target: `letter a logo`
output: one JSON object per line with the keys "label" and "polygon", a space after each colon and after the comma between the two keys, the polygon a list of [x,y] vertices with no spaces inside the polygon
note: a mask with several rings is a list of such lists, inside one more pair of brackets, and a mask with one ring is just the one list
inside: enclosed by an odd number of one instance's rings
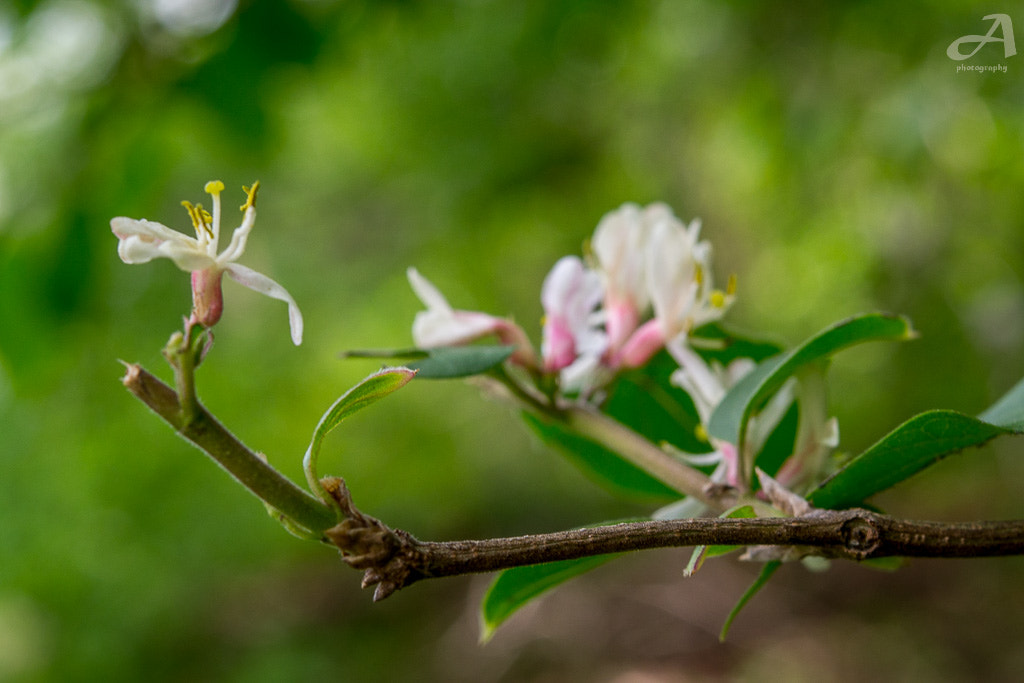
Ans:
{"label": "letter a logo", "polygon": [[[973,56],[986,44],[992,42],[1002,42],[1004,46],[1004,57],[1008,58],[1016,54],[1012,23],[1008,14],[992,14],[983,17],[983,20],[994,20],[992,26],[986,35],[967,35],[959,38],[949,45],[947,49],[947,56],[951,59],[958,61],[966,60]],[[967,55],[960,53],[960,46],[964,43],[978,43],[977,47]],[[1000,29],[1002,37],[992,37],[998,27]]]}

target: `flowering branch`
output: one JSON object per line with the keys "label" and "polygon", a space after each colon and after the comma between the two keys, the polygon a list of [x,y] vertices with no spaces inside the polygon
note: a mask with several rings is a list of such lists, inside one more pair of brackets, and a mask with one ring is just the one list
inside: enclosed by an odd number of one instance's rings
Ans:
{"label": "flowering branch", "polygon": [[[454,308],[437,288],[413,268],[407,271],[411,287],[427,308],[414,319],[415,360],[409,366],[381,369],[341,396],[319,421],[302,464],[313,495],[299,488],[226,430],[197,400],[193,373],[212,345],[211,330],[223,312],[222,274],[288,305],[292,342],[300,344],[304,322],[292,295],[270,278],[238,264],[255,221],[256,184],[246,190],[242,221],[225,250],[219,250],[222,182],[205,186],[213,201],[213,213],[185,201],[196,238],[151,221],[119,217],[110,221],[122,260],[134,264],[166,257],[191,276],[193,306],[182,333],[175,333],[163,351],[176,376],[173,389],[136,365],[128,365],[124,385],[172,427],[250,489],[292,533],[337,546],[345,563],[364,572],[363,586],[375,585],[375,601],[419,580],[665,547],[698,546],[691,568],[725,547],[746,546],[745,559],[773,563],[813,556],[859,561],[887,557],[975,557],[1024,554],[1024,520],[957,524],[898,519],[852,507],[951,454],[1001,435],[1024,433],[1024,381],[977,419],[951,411],[933,411],[914,417],[835,471],[828,456],[838,446],[838,426],[828,413],[823,372],[832,354],[859,342],[912,338],[909,322],[895,315],[867,314],[843,320],[788,351],[726,333],[716,323],[734,302],[735,278],[723,290],[712,287],[711,246],[700,238],[700,221],[682,224],[666,205],[625,205],[600,220],[588,255],[559,259],[546,278],[540,295],[544,314],[540,352],[512,319]],[[526,412],[541,436],[568,451],[606,483],[630,493],[682,498],[650,515],[659,521],[606,524],[572,531],[482,540],[423,542],[359,511],[342,479],[317,475],[317,457],[325,437],[346,417],[410,382],[416,377],[471,377],[498,386]],[[487,597],[508,613],[539,593],[523,589],[513,576],[513,587],[490,591]],[[575,574],[557,564],[532,588],[544,589]],[[490,336],[502,346],[472,344]],[[409,356],[402,351],[380,354],[392,358]],[[493,629],[504,617],[486,622]]]}
{"label": "flowering branch", "polygon": [[[379,600],[421,579],[501,570],[513,567],[608,554],[671,547],[718,545],[770,546],[780,549],[768,557],[793,559],[809,555],[860,561],[891,556],[949,558],[1024,555],[1024,521],[949,523],[898,519],[860,509],[838,510],[814,509],[799,517],[709,518],[623,523],[561,532],[492,539],[440,542],[421,542],[405,531],[395,530],[356,509],[341,478],[321,479],[324,489],[337,503],[344,517],[339,523],[337,513],[289,481],[231,434],[198,402],[192,418],[186,422],[177,392],[136,364],[129,364],[123,382],[128,389],[185,438],[202,450],[286,519],[339,548],[344,562],[364,572],[363,586],[377,585],[373,599]],[[629,436],[615,432],[600,416],[579,409],[570,413],[569,422],[582,421],[629,452]],[[695,480],[685,486],[701,486]]]}

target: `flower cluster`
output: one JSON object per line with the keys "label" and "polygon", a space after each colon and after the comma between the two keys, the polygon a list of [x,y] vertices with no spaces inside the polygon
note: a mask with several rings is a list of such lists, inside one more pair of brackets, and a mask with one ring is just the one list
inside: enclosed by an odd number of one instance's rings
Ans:
{"label": "flower cluster", "polygon": [[[720,320],[734,301],[735,279],[730,277],[724,290],[713,287],[710,243],[700,239],[700,221],[683,224],[665,204],[657,203],[644,207],[628,203],[603,217],[596,228],[588,257],[566,256],[557,261],[545,279],[540,294],[544,315],[539,357],[524,331],[510,319],[453,308],[439,291],[414,268],[407,272],[413,289],[427,308],[416,315],[412,337],[419,348],[460,345],[491,336],[516,349],[509,361],[556,382],[560,395],[594,401],[621,370],[645,366],[663,348],[678,365],[670,380],[689,394],[704,426],[730,387],[755,365],[751,359],[737,359],[726,367],[706,361],[694,348],[693,332],[703,325]],[[823,388],[813,382],[788,384],[749,425],[747,443],[738,446],[707,436],[713,452],[698,456],[679,454],[696,465],[715,465],[713,480],[733,486],[741,484],[740,461],[751,462],[795,400],[801,402],[801,418],[794,454],[779,476],[783,483],[794,483],[812,473],[837,441],[835,421],[825,419]]]}
{"label": "flower cluster", "polygon": [[619,369],[643,366],[664,347],[683,365],[691,357],[687,350],[689,334],[701,325],[720,319],[734,299],[734,279],[724,291],[713,287],[710,265],[711,245],[699,239],[700,221],[684,225],[663,203],[642,207],[629,203],[601,219],[593,238],[590,259],[568,256],[558,260],[544,281],[540,296],[544,312],[543,336],[539,361],[525,333],[512,321],[482,313],[453,310],[441,293],[413,268],[407,273],[414,290],[428,308],[416,316],[412,332],[417,345],[424,348],[462,344],[491,335],[517,348],[512,360],[548,374],[558,373],[562,392],[588,395],[608,381]]}
{"label": "flower cluster", "polygon": [[204,186],[214,202],[212,215],[199,204],[182,202],[192,222],[196,237],[189,236],[152,221],[119,217],[111,219],[111,229],[118,238],[118,255],[127,264],[145,263],[157,258],[168,258],[182,270],[191,273],[193,304],[191,321],[209,328],[218,322],[223,312],[222,278],[224,273],[241,284],[260,293],[287,303],[292,340],[298,346],[302,341],[303,319],[296,302],[283,287],[263,274],[237,263],[245,250],[249,234],[255,223],[256,214],[255,203],[259,185],[258,181],[250,188],[243,188],[248,198],[240,208],[243,214],[242,224],[233,232],[229,245],[219,253],[221,209],[220,195],[224,188],[222,181],[211,181]]}

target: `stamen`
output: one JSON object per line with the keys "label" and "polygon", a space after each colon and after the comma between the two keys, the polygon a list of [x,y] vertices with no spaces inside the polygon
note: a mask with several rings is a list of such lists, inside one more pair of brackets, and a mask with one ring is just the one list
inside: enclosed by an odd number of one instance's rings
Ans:
{"label": "stamen", "polygon": [[695,273],[694,277],[696,282],[698,286],[702,285],[704,281],[704,270],[698,263],[695,269]]}
{"label": "stamen", "polygon": [[208,237],[212,237],[213,233],[211,228],[212,216],[199,204],[194,205],[186,200],[180,203],[187,211],[198,237],[204,234]]}
{"label": "stamen", "polygon": [[718,308],[724,308],[726,301],[726,294],[720,290],[714,290],[710,296],[710,302],[713,307]]}
{"label": "stamen", "polygon": [[240,207],[240,210],[244,213],[249,208],[255,206],[256,197],[260,184],[258,180],[253,183],[252,188],[243,186],[243,190],[247,195],[247,200],[245,204]]}
{"label": "stamen", "polygon": [[216,196],[225,189],[224,183],[218,180],[207,182],[207,184],[204,187],[204,191],[212,195]]}
{"label": "stamen", "polygon": [[727,284],[726,293],[729,297],[735,295],[737,287],[737,277],[734,272],[733,274],[730,274]]}

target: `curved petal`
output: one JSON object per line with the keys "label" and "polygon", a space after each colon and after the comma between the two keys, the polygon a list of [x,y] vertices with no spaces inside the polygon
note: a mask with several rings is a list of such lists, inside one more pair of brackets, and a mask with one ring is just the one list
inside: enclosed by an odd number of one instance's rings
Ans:
{"label": "curved petal", "polygon": [[430,311],[437,310],[452,311],[452,308],[442,293],[414,267],[407,268],[407,277],[412,288],[417,296],[421,301]]}
{"label": "curved petal", "polygon": [[143,219],[133,219],[126,217],[115,217],[110,222],[112,231],[117,237],[122,239],[134,235],[150,240],[163,241],[180,241],[194,245],[198,248],[198,241],[187,235],[169,228],[160,223]]}
{"label": "curved petal", "polygon": [[296,302],[283,287],[268,277],[249,268],[235,263],[225,265],[225,270],[231,278],[243,285],[266,296],[286,302],[288,306],[291,335],[294,345],[301,344],[303,333],[303,318]]}
{"label": "curved petal", "polygon": [[118,253],[124,263],[134,264],[145,263],[156,258],[169,258],[182,270],[193,271],[211,267],[213,261],[196,239],[173,230],[159,223],[145,220],[137,220],[118,216],[111,221],[111,230],[119,238]]}
{"label": "curved petal", "polygon": [[255,222],[256,212],[254,207],[250,206],[245,212],[242,224],[233,232],[231,240],[228,246],[217,258],[219,263],[222,265],[235,261],[242,256],[246,246],[248,236]]}

